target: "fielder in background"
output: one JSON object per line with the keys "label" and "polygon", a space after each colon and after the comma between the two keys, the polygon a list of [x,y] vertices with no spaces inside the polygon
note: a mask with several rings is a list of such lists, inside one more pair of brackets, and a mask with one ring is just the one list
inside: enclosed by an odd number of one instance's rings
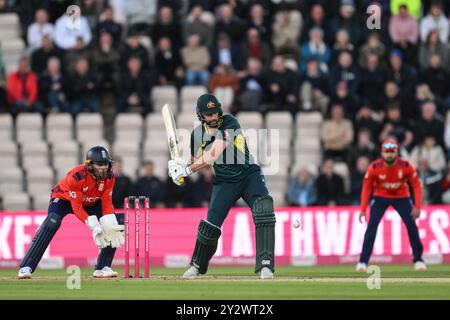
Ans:
{"label": "fielder in background", "polygon": [[218,240],[221,235],[221,227],[230,209],[241,196],[251,209],[255,225],[256,251],[256,262],[255,273],[259,273],[261,279],[274,278],[274,265],[275,217],[272,197],[269,195],[260,166],[254,163],[253,158],[250,154],[239,124],[235,117],[231,115],[223,115],[221,105],[215,96],[211,94],[204,94],[198,98],[196,111],[201,124],[192,131],[190,144],[191,158],[189,165],[182,159],[170,160],[168,164],[169,175],[177,185],[180,185],[179,179],[208,166],[213,165],[215,173],[211,198],[206,220],[201,220],[198,227],[197,238],[189,269],[184,273],[183,278],[195,278],[207,272],[209,262],[217,248]]}
{"label": "fielder in background", "polygon": [[106,278],[117,277],[117,273],[110,268],[116,251],[124,242],[123,227],[123,221],[120,226],[115,215],[112,200],[112,191],[115,183],[115,179],[112,169],[112,159],[107,149],[101,146],[95,146],[87,152],[85,164],[74,168],[57,184],[53,187],[48,208],[48,215],[37,231],[27,252],[21,264],[18,275],[19,279],[31,278],[31,274],[34,272],[44,253],[59,228],[64,217],[70,213],[74,213],[77,218],[91,229],[95,244],[100,250],[97,262],[93,276],[97,278]]}
{"label": "fielder in background", "polygon": [[[366,211],[371,195],[370,210],[370,218],[364,238],[363,246],[359,262],[356,267],[356,271],[366,271],[368,262],[372,252],[378,226],[387,208],[391,205],[400,215],[402,220],[406,225],[413,253],[414,270],[422,271],[426,270],[426,266],[422,259],[423,247],[419,237],[418,229],[415,220],[420,216],[420,212],[422,197],[422,186],[416,170],[410,162],[398,156],[398,146],[395,140],[389,139],[383,142],[381,150],[381,158],[374,161],[370,164],[363,181],[363,186],[361,196],[361,202],[359,219],[361,223],[366,217]],[[413,190],[414,196],[414,207],[412,202],[407,182],[409,182]]]}

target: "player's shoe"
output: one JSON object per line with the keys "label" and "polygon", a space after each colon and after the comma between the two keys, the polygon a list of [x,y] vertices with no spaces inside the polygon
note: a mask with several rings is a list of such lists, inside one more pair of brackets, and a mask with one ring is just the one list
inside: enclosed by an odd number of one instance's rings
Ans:
{"label": "player's shoe", "polygon": [[274,274],[273,274],[272,270],[267,267],[263,267],[260,272],[260,278],[263,279],[272,279],[274,278]]}
{"label": "player's shoe", "polygon": [[119,274],[110,268],[111,267],[105,266],[103,269],[94,271],[93,276],[95,278],[116,278],[118,275]]}
{"label": "player's shoe", "polygon": [[419,271],[425,271],[427,269],[426,264],[422,261],[416,261],[414,264],[414,270]]}
{"label": "player's shoe", "polygon": [[183,275],[183,278],[188,279],[194,279],[198,277],[199,275],[199,268],[198,270],[195,266],[191,266]]}
{"label": "player's shoe", "polygon": [[356,266],[356,271],[359,272],[365,272],[367,269],[367,264],[362,262],[358,262]]}
{"label": "player's shoe", "polygon": [[32,270],[30,267],[21,267],[18,273],[18,278],[21,279],[29,279],[31,278]]}

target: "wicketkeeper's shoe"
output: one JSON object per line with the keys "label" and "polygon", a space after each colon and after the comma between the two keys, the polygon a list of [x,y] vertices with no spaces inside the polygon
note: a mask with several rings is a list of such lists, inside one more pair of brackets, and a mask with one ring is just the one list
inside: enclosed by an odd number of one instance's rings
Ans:
{"label": "wicketkeeper's shoe", "polygon": [[425,271],[427,269],[426,264],[422,261],[416,261],[414,264],[414,269],[417,271]]}
{"label": "wicketkeeper's shoe", "polygon": [[198,277],[199,275],[199,269],[193,266],[192,266],[183,274],[183,278],[188,279],[194,279]]}
{"label": "wicketkeeper's shoe", "polygon": [[95,278],[114,278],[118,276],[118,273],[111,269],[110,267],[106,266],[103,269],[94,271],[93,276]]}
{"label": "wicketkeeper's shoe", "polygon": [[367,264],[362,262],[358,262],[356,266],[356,271],[359,272],[365,272],[367,269]]}
{"label": "wicketkeeper's shoe", "polygon": [[263,267],[260,272],[260,278],[263,279],[272,279],[274,278],[274,274],[273,274],[272,270],[267,267]]}
{"label": "wicketkeeper's shoe", "polygon": [[30,267],[21,267],[18,273],[18,278],[21,279],[29,279],[31,278],[32,270]]}

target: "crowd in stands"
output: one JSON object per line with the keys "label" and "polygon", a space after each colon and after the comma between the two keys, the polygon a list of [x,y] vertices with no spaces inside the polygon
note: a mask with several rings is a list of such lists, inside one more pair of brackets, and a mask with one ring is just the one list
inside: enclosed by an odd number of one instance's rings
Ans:
{"label": "crowd in stands", "polygon": [[[450,203],[450,128],[447,114],[450,107],[449,15],[450,1],[420,0],[259,0],[140,0],[78,1],[82,14],[79,32],[68,32],[65,10],[73,1],[44,1],[0,0],[0,12],[18,11],[30,54],[21,58],[17,71],[10,74],[0,73],[0,109],[15,114],[27,111],[45,114],[54,110],[76,114],[82,111],[102,112],[99,95],[104,89],[116,93],[117,113],[138,109],[144,114],[153,112],[150,90],[157,85],[174,85],[179,89],[186,85],[202,85],[215,94],[232,113],[243,111],[289,111],[295,116],[298,112],[320,111],[325,119],[320,133],[324,160],[318,176],[302,167],[289,184],[286,199],[292,205],[358,204],[363,175],[369,164],[378,154],[380,141],[393,136],[400,144],[400,153],[415,165],[423,181],[425,203]],[[118,173],[120,188],[132,188],[153,197],[153,203],[163,206],[203,206],[207,200],[207,192],[199,190],[210,186],[210,172],[204,173],[194,186],[188,183],[182,188],[173,188],[152,177],[152,164],[146,163],[146,175],[133,184]],[[351,169],[350,192],[344,195],[343,179],[333,171],[334,162],[345,161]],[[379,28],[369,29],[369,21],[373,18],[379,19]],[[366,10],[371,5],[377,5],[379,10]]]}

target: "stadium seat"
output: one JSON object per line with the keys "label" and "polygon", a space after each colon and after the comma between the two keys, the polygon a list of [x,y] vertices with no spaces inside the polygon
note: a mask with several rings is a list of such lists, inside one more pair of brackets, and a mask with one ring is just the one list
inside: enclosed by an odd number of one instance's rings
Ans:
{"label": "stadium seat", "polygon": [[112,149],[112,158],[120,157],[122,161],[123,172],[128,175],[131,179],[135,180],[137,176],[137,171],[141,164],[141,150],[139,142],[123,141],[114,141]]}
{"label": "stadium seat", "polygon": [[17,166],[13,167],[5,168],[0,168],[0,194],[4,194],[10,192],[23,191],[23,176],[24,178],[23,171]]}
{"label": "stadium seat", "polygon": [[0,168],[4,168],[6,169],[10,167],[13,167],[18,166],[18,148],[16,143],[12,141],[8,140],[0,140]]}
{"label": "stadium seat", "polygon": [[43,141],[43,118],[41,114],[37,113],[20,113],[16,119],[16,138],[19,143],[27,142]]}
{"label": "stadium seat", "polygon": [[21,211],[30,210],[31,208],[30,202],[30,198],[27,193],[23,192],[16,192],[12,193],[8,193],[3,195],[2,197],[3,209],[6,210],[17,211]]}
{"label": "stadium seat", "polygon": [[46,121],[46,138],[49,143],[53,143],[59,141],[69,141],[73,140],[73,120],[71,115],[67,113],[60,113],[56,114],[48,114]]}
{"label": "stadium seat", "polygon": [[350,172],[348,167],[346,163],[344,162],[335,162],[334,165],[334,172],[342,177],[344,181],[344,184],[345,192],[348,193],[350,192],[350,187],[351,189],[350,183],[351,185],[350,178]]}
{"label": "stadium seat", "polygon": [[110,145],[105,139],[101,138],[102,139],[97,138],[97,139],[88,140],[88,141],[80,143],[81,147],[81,158],[82,162],[84,162],[87,151],[91,148],[98,145],[103,146],[109,150],[111,151]]}
{"label": "stadium seat", "polygon": [[33,195],[47,193],[50,191],[55,183],[54,178],[54,174],[53,170],[48,167],[38,167],[36,168],[32,168],[28,169],[26,173],[27,183],[27,189],[28,193]]}
{"label": "stadium seat", "polygon": [[201,124],[196,114],[194,113],[181,112],[175,116],[175,118],[177,129],[185,129],[191,131],[196,127]]}
{"label": "stadium seat", "polygon": [[178,112],[178,93],[176,87],[171,85],[166,85],[164,86],[156,86],[152,88],[151,95],[151,99],[153,103],[153,107],[154,113],[160,113],[164,105],[167,104],[170,106],[173,112]]}
{"label": "stadium seat", "polygon": [[30,143],[21,143],[21,161],[22,167],[26,170],[40,166],[49,166],[49,148],[46,142],[42,141],[37,141]]}
{"label": "stadium seat", "polygon": [[42,193],[38,194],[33,194],[32,197],[32,209],[35,210],[43,210],[43,211],[47,210],[49,205],[50,196],[49,194],[45,194]]}
{"label": "stadium seat", "polygon": [[11,115],[9,114],[0,114],[0,141],[12,141],[13,139],[13,133],[14,129],[13,124],[13,119]]}
{"label": "stadium seat", "polygon": [[242,129],[244,130],[253,129],[261,129],[263,126],[263,118],[261,114],[261,113],[254,111],[256,112],[250,111],[247,111],[243,112],[239,112],[237,115],[237,119],[240,124]]}
{"label": "stadium seat", "polygon": [[20,23],[18,14],[14,13],[4,13],[0,14],[0,42],[2,42],[6,41],[10,39],[18,39],[21,37],[20,32]]}
{"label": "stadium seat", "polygon": [[98,113],[79,113],[75,120],[76,126],[76,133],[77,141],[83,143],[87,143],[93,140],[104,140],[104,134],[103,130],[104,126],[104,121],[102,115]]}
{"label": "stadium seat", "polygon": [[52,144],[51,159],[52,164],[55,169],[60,168],[65,168],[69,169],[71,167],[81,163],[82,162],[80,158],[79,149],[79,144],[75,141],[69,141],[65,142],[56,142]]}
{"label": "stadium seat", "polygon": [[142,116],[138,114],[132,113],[129,114],[125,113],[121,113],[116,116],[114,121],[115,135],[115,141],[134,141],[141,142],[143,133],[143,126],[144,122]]}
{"label": "stadium seat", "polygon": [[187,85],[183,87],[182,87],[180,95],[180,107],[179,112],[182,112],[195,114],[195,110],[198,97],[205,93],[207,93],[207,88],[203,86],[193,86]]}

